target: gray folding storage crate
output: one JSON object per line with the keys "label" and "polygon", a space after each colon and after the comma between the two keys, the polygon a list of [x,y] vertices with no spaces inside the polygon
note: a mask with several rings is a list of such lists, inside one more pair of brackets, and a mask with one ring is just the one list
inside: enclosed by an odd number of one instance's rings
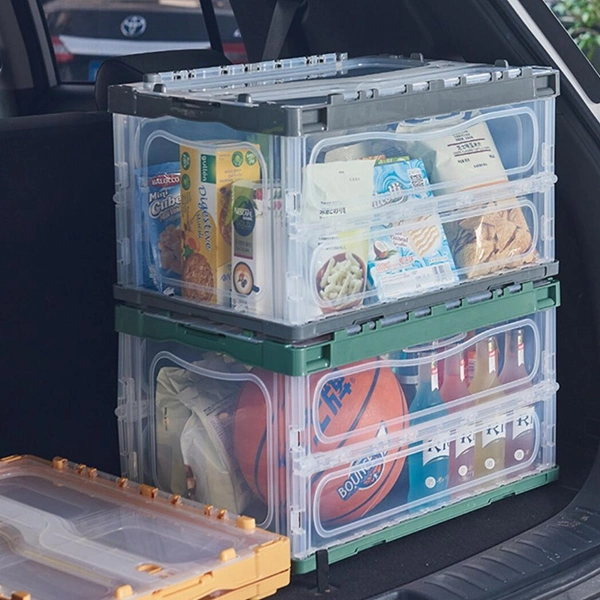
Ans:
{"label": "gray folding storage crate", "polygon": [[[400,300],[424,304],[437,291],[456,297],[490,289],[496,277],[521,282],[554,274],[553,185],[554,103],[558,88],[558,72],[547,68],[482,65],[394,58],[351,59],[335,54],[307,58],[147,75],[143,83],[114,86],[110,89],[110,110],[114,113],[119,280],[114,296],[124,302],[155,308],[165,307],[288,340],[306,339],[401,311]],[[252,179],[245,184],[231,185],[236,178]],[[444,152],[451,154],[450,164],[442,159]]]}

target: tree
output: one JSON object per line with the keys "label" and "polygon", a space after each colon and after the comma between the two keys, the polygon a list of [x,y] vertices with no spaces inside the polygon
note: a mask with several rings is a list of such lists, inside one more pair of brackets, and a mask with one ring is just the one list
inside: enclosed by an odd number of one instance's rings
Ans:
{"label": "tree", "polygon": [[600,48],[600,0],[561,0],[551,3],[552,9],[562,22],[581,49],[586,55],[590,61],[598,58],[596,54]]}

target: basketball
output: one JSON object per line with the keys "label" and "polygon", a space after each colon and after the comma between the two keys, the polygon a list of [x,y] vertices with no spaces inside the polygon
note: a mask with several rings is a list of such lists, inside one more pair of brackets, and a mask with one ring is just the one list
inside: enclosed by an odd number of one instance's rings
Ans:
{"label": "basketball", "polygon": [[[352,365],[356,370],[344,369],[345,373],[335,378],[335,371],[328,374],[324,381],[322,373],[312,377],[312,396],[318,404],[319,423],[315,425],[321,435],[313,437],[312,452],[326,452],[360,442],[380,438],[399,431],[405,426],[404,422],[389,426],[389,422],[408,414],[407,405],[403,391],[391,368],[378,366],[372,362]],[[334,471],[326,471],[312,478],[313,494],[319,494],[316,503],[322,525],[328,529],[359,519],[379,504],[388,494],[400,476],[405,462],[404,457],[385,462],[385,455],[376,452],[370,456],[366,453],[324,484],[320,483],[330,477]]]}
{"label": "basketball", "polygon": [[[311,425],[312,452],[326,452],[367,440],[379,438],[401,430],[405,423],[389,426],[387,422],[407,414],[407,404],[401,387],[391,369],[371,363],[355,363],[353,368],[336,377],[336,370],[310,376],[311,402],[316,403],[319,422]],[[316,503],[321,523],[327,529],[351,522],[362,517],[384,499],[397,481],[405,462],[404,457],[384,463],[385,456],[374,454],[334,470],[342,473],[336,477],[332,468],[312,477],[312,495],[319,494]],[[266,427],[267,413],[264,391],[254,382],[249,381],[242,387],[234,420],[234,451],[244,478],[256,496],[263,502],[268,503],[268,472]],[[276,473],[281,502],[284,498],[286,446],[282,376],[256,369],[254,373],[264,381],[275,407],[272,421],[278,423],[278,442],[273,446],[278,455]],[[280,394],[273,395],[274,380],[280,382]],[[321,483],[333,475],[330,481]]]}
{"label": "basketball", "polygon": [[[255,495],[265,504],[269,504],[268,448],[267,437],[267,401],[264,390],[254,381],[248,381],[242,386],[234,418],[233,433],[234,451],[243,477]],[[279,424],[279,443],[275,443],[273,448],[279,468],[275,470],[275,476],[281,479],[277,486],[282,491],[285,478],[285,471],[280,467],[285,467],[285,454],[283,450],[284,422],[282,418],[284,408],[281,395],[274,394],[273,390],[282,382],[282,377],[274,373],[255,368],[252,373],[258,377],[265,385],[273,407],[272,426]]]}

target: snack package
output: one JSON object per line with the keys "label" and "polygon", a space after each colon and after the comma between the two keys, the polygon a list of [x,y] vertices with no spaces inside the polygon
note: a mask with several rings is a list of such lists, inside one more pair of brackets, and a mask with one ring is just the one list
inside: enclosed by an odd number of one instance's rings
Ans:
{"label": "snack package", "polygon": [[[323,233],[315,240],[314,257],[310,282],[310,293],[320,313],[328,313],[362,305],[366,288],[369,228],[366,226],[337,233]],[[347,218],[370,215],[373,209],[373,170],[375,159],[310,164],[306,166],[304,173],[305,218],[312,222],[327,221],[340,224]]]}
{"label": "snack package", "polygon": [[[331,239],[321,238],[322,247],[318,253],[318,267],[315,284],[325,313],[331,305],[335,310],[361,305],[368,280],[369,288],[377,290],[376,296],[369,298],[368,302],[382,301],[403,297],[431,289],[452,285],[458,281],[456,268],[444,229],[438,216],[434,214],[422,219],[400,220],[372,227],[352,230],[338,234],[333,244]],[[348,215],[369,217],[393,204],[423,200],[433,195],[424,188],[430,183],[422,161],[404,156],[389,157],[381,155],[345,162],[310,165],[311,184],[314,202],[319,200],[319,218],[340,217]],[[402,208],[398,206],[398,215],[402,215]]]}
{"label": "snack package", "polygon": [[[377,290],[376,300],[383,301],[399,298],[437,288],[453,285],[458,281],[455,265],[445,233],[438,215],[434,213],[426,217],[395,222],[372,228],[368,263],[369,287]],[[430,184],[422,160],[401,157],[397,158],[381,158],[376,161],[374,168],[375,193],[382,196],[378,204],[375,199],[374,207],[410,198],[412,202],[432,196],[431,192],[421,189]]]}
{"label": "snack package", "polygon": [[183,232],[183,258],[182,277],[183,297],[207,303],[230,306],[231,284],[231,249],[232,241],[231,206],[232,184],[239,180],[258,180],[260,176],[260,166],[256,152],[246,147],[235,148],[232,142],[213,142],[200,147],[180,146],[181,178],[181,225]]}
{"label": "snack package", "polygon": [[[483,215],[443,224],[445,229],[457,268],[465,270],[465,275],[470,278],[488,274],[498,269],[522,266],[536,260],[536,254],[528,224],[516,198],[510,198],[490,205]],[[454,133],[432,137],[428,136],[418,141],[407,143],[411,154],[421,156],[428,168],[432,183],[464,182],[458,189],[463,190],[506,182],[507,178],[493,138],[486,123],[481,122],[463,129],[454,128]],[[412,131],[432,131],[432,123],[428,122],[423,128],[410,127]],[[406,132],[406,126],[398,126],[398,132]],[[444,125],[453,124],[452,119],[444,119]],[[461,122],[455,119],[454,124]],[[494,212],[493,207],[499,208]]]}
{"label": "snack package", "polygon": [[170,293],[174,292],[169,280],[180,280],[182,265],[181,228],[181,201],[179,163],[175,161],[148,166],[147,170],[141,169],[136,170],[136,179],[138,204],[137,213],[142,219],[142,226],[135,229],[139,237],[137,241],[139,261],[138,283],[143,287]]}
{"label": "snack package", "polygon": [[[164,367],[158,372],[156,388],[157,475],[159,485],[173,492],[202,503],[215,505],[241,514],[253,496],[245,482],[234,457],[232,431],[233,419],[241,384],[227,379],[204,376],[189,370],[172,367]],[[214,356],[193,364],[207,372],[239,370],[237,366],[220,357]]]}

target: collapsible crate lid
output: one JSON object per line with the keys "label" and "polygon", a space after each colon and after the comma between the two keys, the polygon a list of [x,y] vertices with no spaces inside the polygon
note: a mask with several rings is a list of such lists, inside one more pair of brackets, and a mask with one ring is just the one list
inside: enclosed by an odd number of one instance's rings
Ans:
{"label": "collapsible crate lid", "polygon": [[211,507],[205,507],[204,512],[180,499],[160,493],[155,489],[105,475],[93,469],[57,458],[51,463],[29,456],[0,459],[0,598],[14,600],[51,600],[150,599],[195,600],[216,595],[226,600],[241,600],[269,596],[289,582],[290,562],[289,541],[285,538],[256,528],[253,519],[232,515]]}
{"label": "collapsible crate lid", "polygon": [[404,119],[411,119],[463,110],[479,109],[492,105],[529,101],[558,94],[558,72],[547,67],[511,67],[503,61],[488,65],[443,61],[426,61],[419,55],[407,60],[399,57],[350,59],[344,54],[328,54],[313,57],[272,61],[247,65],[147,74],[143,83],[111,86],[109,90],[109,110],[114,113],[154,118],[168,115],[190,120],[222,123],[239,130],[288,136],[372,125]]}
{"label": "collapsible crate lid", "polygon": [[561,305],[559,281],[548,280],[503,286],[480,294],[455,300],[426,305],[387,317],[367,321],[315,339],[296,343],[283,342],[263,337],[235,327],[187,316],[167,310],[159,310],[135,306],[117,305],[115,313],[115,327],[118,332],[159,341],[174,341],[196,348],[224,353],[243,363],[290,376],[302,376],[345,365],[396,350],[400,347],[414,346],[482,327],[488,327],[499,321],[517,318]]}

